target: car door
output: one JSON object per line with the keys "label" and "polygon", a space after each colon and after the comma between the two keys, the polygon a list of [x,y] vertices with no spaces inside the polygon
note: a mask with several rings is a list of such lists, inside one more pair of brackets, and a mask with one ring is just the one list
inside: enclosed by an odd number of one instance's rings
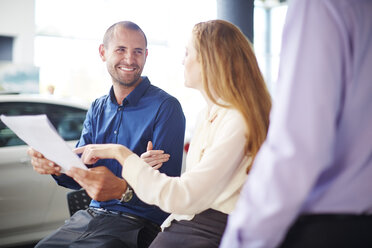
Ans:
{"label": "car door", "polygon": [[[49,232],[63,224],[64,220],[68,218],[68,212],[66,200],[66,194],[68,190],[57,185],[51,176],[39,174],[33,170],[30,160],[26,153],[28,148],[22,141],[0,121],[0,230],[0,245],[5,245],[20,242],[34,241],[46,236]],[[86,110],[62,105],[32,102],[0,102],[0,114],[13,115],[46,114],[61,136],[73,147],[80,135],[84,119],[85,119]]]}

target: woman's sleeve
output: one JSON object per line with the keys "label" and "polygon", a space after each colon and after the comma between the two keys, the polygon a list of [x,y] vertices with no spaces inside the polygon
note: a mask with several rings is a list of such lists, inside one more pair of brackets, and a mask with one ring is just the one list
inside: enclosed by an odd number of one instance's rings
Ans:
{"label": "woman's sleeve", "polygon": [[180,177],[169,177],[150,167],[136,155],[132,155],[125,160],[122,173],[124,177],[132,187],[140,199],[149,204],[153,204],[158,206],[164,211],[177,214],[194,214],[202,211],[208,208],[223,191],[233,177],[239,166],[244,156],[245,135],[244,129],[245,125],[239,115],[233,115],[237,118],[231,118],[216,132],[218,136],[215,141],[205,152],[199,163]]}

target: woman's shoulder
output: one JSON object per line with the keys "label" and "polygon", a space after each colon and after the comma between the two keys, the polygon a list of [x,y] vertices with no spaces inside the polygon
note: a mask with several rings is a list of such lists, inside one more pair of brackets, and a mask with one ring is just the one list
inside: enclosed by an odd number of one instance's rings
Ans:
{"label": "woman's shoulder", "polygon": [[229,129],[242,132],[243,134],[246,130],[246,126],[244,118],[241,113],[237,110],[233,108],[221,108],[219,111],[220,119],[219,117],[220,126],[224,128],[225,129]]}
{"label": "woman's shoulder", "polygon": [[218,111],[220,114],[224,119],[228,119],[232,121],[240,122],[244,122],[244,119],[242,115],[237,109],[231,108],[220,107]]}

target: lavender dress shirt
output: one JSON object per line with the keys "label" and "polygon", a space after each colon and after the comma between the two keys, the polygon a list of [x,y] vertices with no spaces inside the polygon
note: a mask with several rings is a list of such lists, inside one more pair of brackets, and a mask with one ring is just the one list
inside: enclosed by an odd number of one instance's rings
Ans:
{"label": "lavender dress shirt", "polygon": [[225,248],[238,247],[275,247],[280,243],[290,226],[300,213],[372,213],[372,0],[292,0],[288,9],[286,23],[284,28],[280,68],[268,136],[259,153],[242,192],[236,208],[229,218],[228,224],[221,246]]}

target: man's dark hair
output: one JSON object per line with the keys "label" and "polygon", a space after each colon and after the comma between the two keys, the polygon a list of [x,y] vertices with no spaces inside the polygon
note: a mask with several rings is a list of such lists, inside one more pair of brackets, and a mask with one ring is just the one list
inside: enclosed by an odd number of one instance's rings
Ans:
{"label": "man's dark hair", "polygon": [[141,28],[136,24],[130,21],[120,21],[110,26],[107,30],[105,34],[103,39],[103,43],[105,47],[108,47],[109,42],[111,38],[116,26],[119,26],[127,29],[140,31],[143,35],[145,40],[145,44],[147,48],[147,39],[145,34]]}

